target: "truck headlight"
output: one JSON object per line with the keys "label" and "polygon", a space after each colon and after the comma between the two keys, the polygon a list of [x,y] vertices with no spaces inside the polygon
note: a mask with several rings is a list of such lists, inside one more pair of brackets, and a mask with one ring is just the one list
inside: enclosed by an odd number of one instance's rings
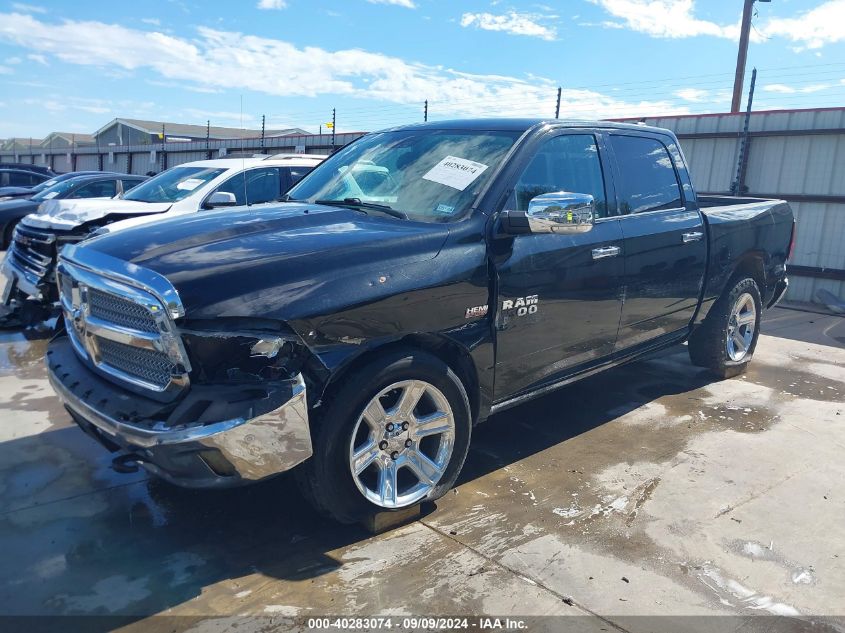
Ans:
{"label": "truck headlight", "polygon": [[301,341],[294,334],[278,333],[210,331],[181,328],[182,338],[190,358],[193,373],[192,380],[206,383],[242,381],[247,382],[288,379],[298,373],[303,363],[304,351]]}

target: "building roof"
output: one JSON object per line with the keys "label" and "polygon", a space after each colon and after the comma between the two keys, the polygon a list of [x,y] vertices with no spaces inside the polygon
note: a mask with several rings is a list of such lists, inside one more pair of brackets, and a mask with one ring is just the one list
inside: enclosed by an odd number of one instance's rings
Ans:
{"label": "building roof", "polygon": [[4,149],[29,148],[31,144],[32,148],[40,146],[43,139],[37,138],[12,137],[4,140],[0,146],[0,149]]}
{"label": "building roof", "polygon": [[[120,123],[150,134],[160,134],[164,125],[164,134],[170,137],[177,137],[204,138],[206,134],[206,126],[189,124],[122,118],[116,118],[95,132],[93,136],[98,136],[108,129]],[[209,130],[209,136],[213,139],[229,139],[252,138],[261,136],[261,130],[211,126]],[[298,128],[290,128],[286,129],[265,129],[265,137],[307,134],[305,130]]]}
{"label": "building roof", "polygon": [[50,132],[40,144],[43,147],[49,147],[51,140],[59,138],[71,143],[86,145],[93,144],[95,141],[93,134],[67,132]]}

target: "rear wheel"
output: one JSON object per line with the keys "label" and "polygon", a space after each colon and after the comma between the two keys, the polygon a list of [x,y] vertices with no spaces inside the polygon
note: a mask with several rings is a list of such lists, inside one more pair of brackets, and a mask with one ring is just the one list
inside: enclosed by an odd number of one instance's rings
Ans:
{"label": "rear wheel", "polygon": [[705,320],[693,334],[689,342],[689,352],[692,363],[706,368],[721,378],[726,378],[738,375],[744,371],[753,356],[759,335],[762,304],[759,288],[753,278],[741,278],[733,283],[729,290],[714,304]]}
{"label": "rear wheel", "polygon": [[427,500],[434,500],[446,493],[456,480],[467,454],[471,425],[468,399],[461,381],[445,363],[426,353],[392,353],[361,369],[331,397],[327,409],[317,422],[314,444],[314,455],[297,470],[297,477],[304,494],[320,512],[342,522],[354,522],[376,512],[399,510]]}

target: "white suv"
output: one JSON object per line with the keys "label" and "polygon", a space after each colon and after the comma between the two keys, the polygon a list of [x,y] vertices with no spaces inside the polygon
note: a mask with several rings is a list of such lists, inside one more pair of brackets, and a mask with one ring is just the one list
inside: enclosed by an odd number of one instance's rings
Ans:
{"label": "white suv", "polygon": [[[23,225],[38,229],[70,231],[83,226],[100,234],[183,214],[227,206],[246,206],[276,201],[294,184],[323,160],[323,156],[299,154],[278,154],[269,156],[234,157],[184,163],[160,173],[128,192],[121,198],[102,200],[56,200],[43,204],[37,213],[28,216],[22,221]],[[99,220],[106,220],[101,227]]]}

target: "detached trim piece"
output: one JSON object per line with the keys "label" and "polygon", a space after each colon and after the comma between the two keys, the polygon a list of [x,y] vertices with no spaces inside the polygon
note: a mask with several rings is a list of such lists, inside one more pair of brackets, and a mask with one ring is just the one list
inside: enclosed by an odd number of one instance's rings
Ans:
{"label": "detached trim piece", "polygon": [[841,281],[845,281],[845,269],[839,269],[823,267],[814,267],[789,264],[788,269],[789,275]]}
{"label": "detached trim piece", "polygon": [[[833,204],[845,204],[845,196],[839,195],[805,194],[769,193],[743,192],[741,197],[773,199],[784,200],[788,202],[822,203]],[[727,192],[719,193],[703,192],[698,192],[698,196],[730,196],[734,194]]]}
{"label": "detached trim piece", "polygon": [[[779,137],[784,136],[788,137],[799,136],[832,135],[845,135],[845,128],[821,128],[817,129],[809,129],[765,130],[749,131],[748,136],[752,138],[771,137]],[[676,134],[677,138],[681,140],[714,139],[737,139],[743,136],[743,131],[730,132],[718,131],[716,132],[702,132],[680,133]],[[752,114],[759,114],[757,111]]]}

